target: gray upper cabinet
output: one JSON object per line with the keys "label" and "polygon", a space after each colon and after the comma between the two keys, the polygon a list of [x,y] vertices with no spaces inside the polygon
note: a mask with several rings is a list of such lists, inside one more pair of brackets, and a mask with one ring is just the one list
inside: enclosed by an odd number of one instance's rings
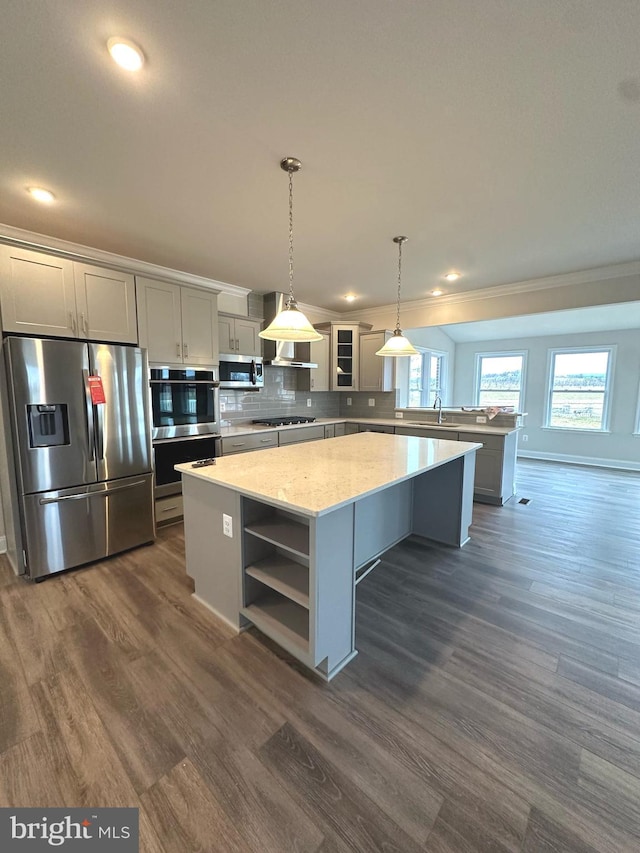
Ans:
{"label": "gray upper cabinet", "polygon": [[137,343],[135,284],[132,275],[72,261],[52,255],[6,246],[0,246],[0,270],[2,321],[4,331],[39,336],[69,337],[120,343]]}
{"label": "gray upper cabinet", "polygon": [[316,329],[321,330],[329,330],[331,335],[330,386],[330,390],[337,391],[360,391],[360,352],[359,339],[360,333],[371,329],[370,324],[358,323],[348,324],[331,321],[326,323],[317,324]]}
{"label": "gray upper cabinet", "polygon": [[196,288],[137,277],[137,296],[140,345],[147,348],[149,361],[158,364],[214,365],[219,361],[218,344],[217,294]]}
{"label": "gray upper cabinet", "polygon": [[318,368],[303,368],[298,370],[298,378],[297,391],[325,392],[330,390],[330,332],[320,332],[322,340],[297,344],[295,350],[295,356],[297,361],[316,363]]}
{"label": "gray upper cabinet", "polygon": [[262,355],[261,340],[258,335],[261,325],[261,321],[244,317],[222,314],[218,314],[219,341],[220,351],[226,354],[239,354],[251,356],[258,356]]}
{"label": "gray upper cabinet", "polygon": [[369,391],[392,391],[394,387],[394,358],[377,356],[376,352],[383,347],[386,341],[392,336],[392,332],[384,331],[361,332],[359,342],[360,351],[359,374],[359,390],[364,392]]}

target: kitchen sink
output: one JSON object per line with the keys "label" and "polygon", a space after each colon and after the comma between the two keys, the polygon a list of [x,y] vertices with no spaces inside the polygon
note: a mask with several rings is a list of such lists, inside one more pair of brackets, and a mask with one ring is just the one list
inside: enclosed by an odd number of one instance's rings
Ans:
{"label": "kitchen sink", "polygon": [[[440,424],[429,422],[412,422],[416,425],[420,425],[433,428],[440,428],[444,429],[449,428],[457,428],[466,425],[461,423],[451,422],[447,421]],[[409,425],[410,421],[406,423]],[[466,426],[470,426],[467,423]]]}

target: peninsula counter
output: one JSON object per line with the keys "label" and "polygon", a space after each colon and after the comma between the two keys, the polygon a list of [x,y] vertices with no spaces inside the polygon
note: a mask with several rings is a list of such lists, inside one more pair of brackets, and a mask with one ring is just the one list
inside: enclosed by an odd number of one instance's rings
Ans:
{"label": "peninsula counter", "polygon": [[195,597],[238,631],[252,624],[328,681],[357,654],[355,643],[355,587],[381,554],[412,533],[460,548],[467,541],[472,512],[475,453],[481,444],[366,432],[307,444],[281,447],[217,459],[214,465],[193,468],[191,463],[175,466],[182,475],[184,504],[186,567],[195,584]]}

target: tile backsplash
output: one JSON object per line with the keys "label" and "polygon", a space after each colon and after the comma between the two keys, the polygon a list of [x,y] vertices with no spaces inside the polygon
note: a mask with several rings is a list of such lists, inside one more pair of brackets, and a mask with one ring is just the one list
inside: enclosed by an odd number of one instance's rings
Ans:
{"label": "tile backsplash", "polygon": [[[335,392],[339,399],[339,416],[344,417],[364,418],[368,417],[387,418],[394,418],[394,413],[396,397],[395,391],[390,392]],[[375,399],[375,406],[369,406],[369,399]],[[351,406],[347,406],[347,397],[352,400]]]}
{"label": "tile backsplash", "polygon": [[[314,417],[341,417],[340,403],[341,393],[329,392],[305,392],[296,390],[298,369],[288,367],[273,367],[269,366],[264,368],[265,382],[264,388],[258,391],[232,390],[221,390],[219,398],[222,424],[247,422],[253,419],[290,415]],[[312,400],[311,406],[307,407],[307,398]]]}

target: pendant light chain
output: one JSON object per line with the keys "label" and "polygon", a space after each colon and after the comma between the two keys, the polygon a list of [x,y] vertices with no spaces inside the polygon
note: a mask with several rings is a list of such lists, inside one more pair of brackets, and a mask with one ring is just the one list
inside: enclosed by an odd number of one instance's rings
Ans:
{"label": "pendant light chain", "polygon": [[289,182],[289,286],[290,284],[289,301],[295,302],[293,288],[293,279],[294,275],[293,262],[293,174],[294,172],[292,168],[288,168]]}
{"label": "pendant light chain", "polygon": [[399,241],[398,244],[399,248],[398,265],[398,278],[397,301],[397,313],[396,330],[399,331],[400,329],[400,311],[401,289],[401,280],[402,258],[402,242],[404,241]]}

